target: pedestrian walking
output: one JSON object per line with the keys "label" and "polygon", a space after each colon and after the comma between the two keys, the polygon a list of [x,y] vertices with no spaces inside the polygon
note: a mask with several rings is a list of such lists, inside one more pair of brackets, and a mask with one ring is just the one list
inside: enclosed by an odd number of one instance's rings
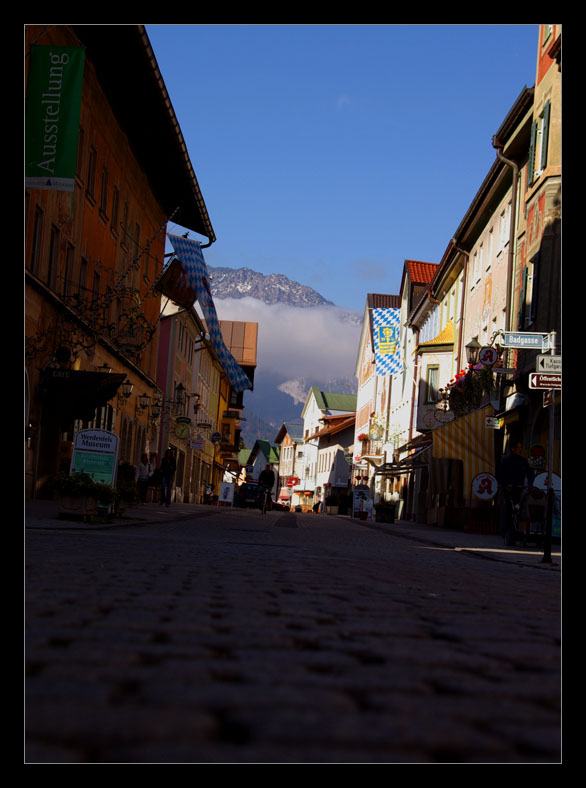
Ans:
{"label": "pedestrian walking", "polygon": [[141,461],[136,467],[135,476],[140,501],[144,504],[146,501],[146,493],[149,482],[154,472],[154,469],[148,458],[148,456],[145,452],[142,456]]}
{"label": "pedestrian walking", "polygon": [[167,449],[160,468],[161,474],[161,499],[160,504],[163,505],[170,506],[172,489],[176,470],[176,463],[172,449]]}
{"label": "pedestrian walking", "polygon": [[263,494],[263,498],[261,502],[261,508],[266,500],[266,509],[272,509],[271,493],[275,483],[275,474],[270,465],[271,464],[267,464],[264,470],[260,473],[258,481],[262,488],[264,488]]}
{"label": "pedestrian walking", "polygon": [[510,452],[501,462],[498,473],[499,486],[502,492],[501,500],[500,525],[501,533],[506,534],[511,527],[511,508],[513,504],[518,504],[524,487],[532,484],[535,474],[528,461],[523,455],[523,443],[519,440],[515,440],[511,443]]}

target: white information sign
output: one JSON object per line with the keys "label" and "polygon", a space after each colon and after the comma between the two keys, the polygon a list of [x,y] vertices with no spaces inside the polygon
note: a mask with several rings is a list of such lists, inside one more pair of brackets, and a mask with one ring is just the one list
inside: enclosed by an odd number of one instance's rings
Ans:
{"label": "white information sign", "polygon": [[536,361],[536,372],[549,373],[562,373],[562,359],[561,355],[538,355]]}
{"label": "white information sign", "polygon": [[91,477],[94,481],[114,485],[116,478],[119,438],[114,433],[103,430],[89,429],[78,432],[75,437],[70,468],[70,473],[84,473]]}
{"label": "white information sign", "polygon": [[235,487],[234,483],[221,482],[220,485],[218,501],[220,503],[226,503],[233,504],[234,496],[234,491]]}

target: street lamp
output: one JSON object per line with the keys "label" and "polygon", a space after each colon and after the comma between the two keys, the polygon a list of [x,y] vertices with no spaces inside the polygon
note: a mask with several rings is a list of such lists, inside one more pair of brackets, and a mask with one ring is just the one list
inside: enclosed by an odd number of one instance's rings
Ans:
{"label": "street lamp", "polygon": [[121,389],[120,394],[125,400],[129,398],[132,392],[133,388],[133,383],[127,380],[125,380],[121,385]]}
{"label": "street lamp", "polygon": [[480,352],[481,346],[476,335],[465,347],[466,348],[467,360],[469,365],[475,366],[478,360],[479,350]]}
{"label": "street lamp", "polygon": [[150,397],[148,394],[144,393],[138,397],[138,406],[141,410],[145,410],[147,408],[150,401]]}
{"label": "street lamp", "polygon": [[175,388],[175,403],[180,406],[184,405],[185,400],[185,396],[186,390],[184,385],[180,382]]}

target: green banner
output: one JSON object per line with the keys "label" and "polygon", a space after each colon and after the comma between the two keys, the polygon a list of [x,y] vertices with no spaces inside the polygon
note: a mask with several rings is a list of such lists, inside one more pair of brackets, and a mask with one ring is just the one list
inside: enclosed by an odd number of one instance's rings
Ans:
{"label": "green banner", "polygon": [[30,50],[27,84],[25,118],[25,169],[26,185],[31,188],[65,191],[73,191],[76,166],[79,124],[82,91],[85,51],[82,47],[34,46]]}

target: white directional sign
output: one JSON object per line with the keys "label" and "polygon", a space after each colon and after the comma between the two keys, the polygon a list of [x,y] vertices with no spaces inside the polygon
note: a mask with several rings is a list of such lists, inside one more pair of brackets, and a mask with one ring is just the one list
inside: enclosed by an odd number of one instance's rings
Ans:
{"label": "white directional sign", "polygon": [[548,348],[548,334],[525,332],[504,332],[504,346],[508,348],[525,349],[536,349],[543,350]]}
{"label": "white directional sign", "polygon": [[536,372],[541,373],[562,373],[562,359],[561,355],[556,356],[546,355],[538,355],[536,361]]}
{"label": "white directional sign", "polygon": [[561,374],[530,373],[529,378],[529,387],[532,389],[561,389],[561,384],[562,378]]}

